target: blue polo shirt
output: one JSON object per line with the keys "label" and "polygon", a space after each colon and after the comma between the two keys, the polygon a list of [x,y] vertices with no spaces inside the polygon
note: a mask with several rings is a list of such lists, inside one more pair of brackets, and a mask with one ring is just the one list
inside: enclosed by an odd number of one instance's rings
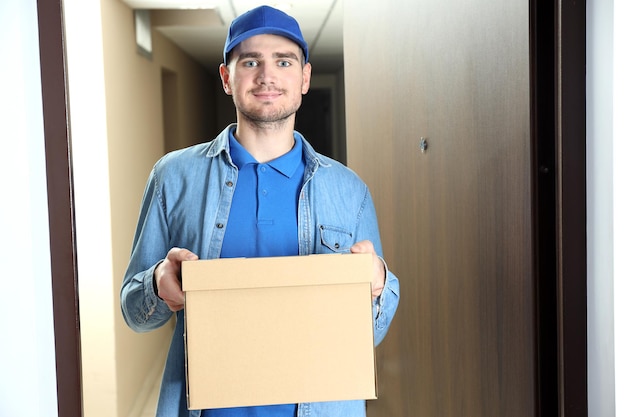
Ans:
{"label": "blue polo shirt", "polygon": [[[295,142],[294,147],[285,155],[266,163],[260,163],[236,141],[231,130],[230,137],[230,151],[231,157],[239,172],[221,252],[221,258],[240,257],[260,257],[297,255],[299,251],[297,221],[297,212],[298,198],[303,181],[305,165],[301,139],[298,134],[294,134]],[[245,407],[205,410],[201,413],[203,417],[296,417],[297,404],[257,407]]]}

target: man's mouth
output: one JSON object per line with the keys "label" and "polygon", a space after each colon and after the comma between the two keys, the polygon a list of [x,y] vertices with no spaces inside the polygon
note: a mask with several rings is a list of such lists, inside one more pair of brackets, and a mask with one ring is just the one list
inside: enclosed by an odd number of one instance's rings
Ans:
{"label": "man's mouth", "polygon": [[272,100],[277,98],[282,95],[282,92],[277,90],[263,90],[261,91],[257,91],[253,92],[253,95],[257,98],[263,100]]}

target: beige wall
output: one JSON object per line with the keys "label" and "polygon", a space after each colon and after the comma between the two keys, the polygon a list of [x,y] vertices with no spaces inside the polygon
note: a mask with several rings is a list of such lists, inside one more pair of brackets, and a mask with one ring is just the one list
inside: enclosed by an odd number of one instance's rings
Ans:
{"label": "beige wall", "polygon": [[[177,122],[174,134],[174,147],[180,147],[206,140],[215,130],[214,80],[207,71],[157,32],[153,32],[153,59],[138,55],[135,44],[133,11],[119,0],[100,0],[101,46],[104,71],[101,77],[95,70],[92,79],[93,86],[103,82],[105,118],[105,127],[94,126],[94,137],[105,132],[105,145],[93,157],[108,158],[108,183],[108,190],[101,190],[100,196],[110,195],[110,219],[97,218],[87,213],[89,201],[78,207],[77,233],[79,237],[79,261],[88,257],[90,250],[88,240],[110,241],[110,260],[108,251],[79,269],[83,366],[83,382],[85,417],[133,416],[140,410],[155,380],[159,378],[172,326],[147,334],[136,334],[124,324],[119,305],[119,290],[128,259],[145,182],[152,166],[165,150],[163,126],[162,77],[163,68],[175,76],[176,84],[167,102],[173,105]],[[77,148],[89,141],[89,133],[79,135],[77,127]],[[88,185],[77,189],[78,201],[85,201]],[[110,228],[100,228],[95,236],[92,229],[110,221]],[[75,113],[84,112],[89,103],[82,103]],[[84,27],[80,36],[87,35],[92,27]],[[94,270],[109,271],[110,276]],[[83,170],[75,174],[84,177]],[[108,204],[103,196],[102,204]],[[91,17],[97,19],[95,11]],[[80,152],[74,157],[81,158]]]}

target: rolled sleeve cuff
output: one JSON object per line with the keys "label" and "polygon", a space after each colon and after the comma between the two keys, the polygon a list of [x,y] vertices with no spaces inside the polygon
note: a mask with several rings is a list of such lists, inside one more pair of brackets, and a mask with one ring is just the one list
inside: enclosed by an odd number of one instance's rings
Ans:
{"label": "rolled sleeve cuff", "polygon": [[397,278],[388,268],[384,259],[380,258],[384,264],[385,270],[385,282],[382,293],[373,301],[373,310],[375,337],[375,344],[377,345],[382,341],[386,334],[392,319],[397,309],[399,301],[399,282]]}

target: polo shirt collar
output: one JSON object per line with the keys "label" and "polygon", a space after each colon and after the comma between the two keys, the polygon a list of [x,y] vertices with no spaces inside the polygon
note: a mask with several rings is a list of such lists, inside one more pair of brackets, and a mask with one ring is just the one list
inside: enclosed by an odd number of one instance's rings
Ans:
{"label": "polo shirt collar", "polygon": [[[295,131],[294,136],[295,143],[291,150],[287,153],[267,163],[266,164],[290,179],[296,172],[299,166],[305,162],[303,160],[302,137]],[[229,135],[230,154],[233,162],[239,169],[248,164],[258,164],[258,162],[235,138],[232,129]]]}

